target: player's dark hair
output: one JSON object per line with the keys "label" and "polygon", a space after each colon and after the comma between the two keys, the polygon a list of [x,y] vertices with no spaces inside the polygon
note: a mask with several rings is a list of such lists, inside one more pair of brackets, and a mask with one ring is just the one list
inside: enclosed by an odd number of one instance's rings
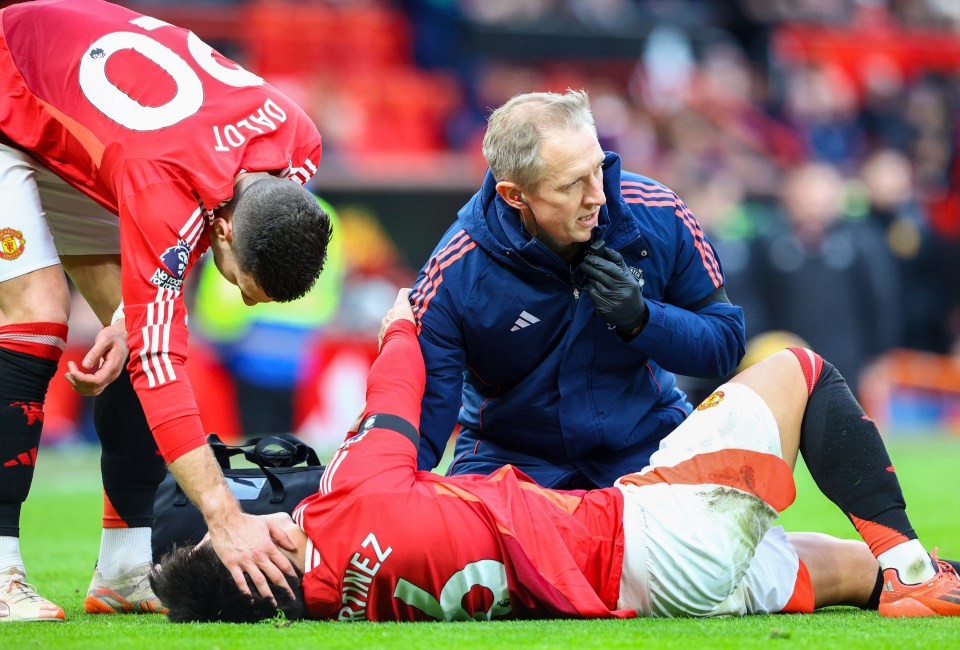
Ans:
{"label": "player's dark hair", "polygon": [[234,231],[233,248],[240,270],[253,276],[262,290],[276,302],[288,302],[301,297],[309,291],[322,271],[332,228],[329,217],[310,192],[295,182],[267,175],[245,187],[238,197],[234,212]]}
{"label": "player's dark hair", "polygon": [[212,622],[251,623],[274,618],[280,610],[288,620],[302,619],[305,614],[303,590],[299,579],[287,576],[287,581],[294,594],[293,598],[281,588],[271,583],[271,590],[278,605],[273,605],[259,594],[247,575],[247,584],[253,595],[253,600],[241,593],[226,567],[217,556],[211,544],[207,543],[196,546],[176,547],[165,555],[149,575],[149,580],[155,594],[167,609],[170,622]]}

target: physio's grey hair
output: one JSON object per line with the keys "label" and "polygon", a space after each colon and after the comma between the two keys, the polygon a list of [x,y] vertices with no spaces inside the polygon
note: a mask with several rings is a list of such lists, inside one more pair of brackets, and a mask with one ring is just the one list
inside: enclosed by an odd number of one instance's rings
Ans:
{"label": "physio's grey hair", "polygon": [[540,155],[541,146],[545,138],[553,132],[589,127],[596,135],[596,128],[590,108],[587,91],[568,89],[566,93],[539,92],[516,95],[496,110],[490,115],[482,146],[482,152],[496,181],[511,181],[527,191],[536,191],[545,174],[545,165]]}

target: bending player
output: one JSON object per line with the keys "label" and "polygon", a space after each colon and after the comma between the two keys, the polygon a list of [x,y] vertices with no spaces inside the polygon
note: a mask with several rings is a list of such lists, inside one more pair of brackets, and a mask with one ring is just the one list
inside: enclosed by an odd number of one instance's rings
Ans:
{"label": "bending player", "polygon": [[[317,494],[303,501],[293,515],[270,515],[286,528],[297,549],[288,556],[304,572],[293,602],[277,589],[276,597],[288,617],[352,620],[447,620],[542,617],[706,616],[812,610],[825,605],[867,603],[878,561],[886,583],[878,604],[881,616],[960,615],[956,594],[960,580],[952,567],[925,552],[910,524],[899,485],[875,425],[865,415],[836,370],[812,351],[796,348],[779,352],[723,385],[663,442],[646,469],[620,478],[615,487],[582,492],[543,489],[509,465],[491,475],[445,477],[416,470],[420,400],[425,374],[407,294],[403,290],[381,328],[382,350],[370,373],[363,424],[330,461]],[[174,621],[252,621],[276,614],[269,602],[243,598],[208,543],[172,552],[151,574],[152,585]],[[773,520],[796,498],[791,468],[801,452],[821,490],[848,515],[867,544],[799,536],[800,557]],[[847,567],[840,581],[828,556],[838,548]]]}
{"label": "bending player", "polygon": [[310,117],[274,87],[218,54],[189,31],[113,4],[91,0],[44,0],[7,6],[0,13],[0,77],[5,99],[0,115],[0,193],[4,201],[4,220],[0,222],[0,621],[63,621],[64,609],[42,597],[28,581],[19,544],[21,506],[29,493],[41,437],[45,396],[66,343],[70,298],[64,268],[105,327],[80,365],[70,362],[67,378],[81,394],[97,396],[94,421],[103,447],[104,525],[100,554],[84,605],[89,613],[155,611],[162,607],[150,589],[152,502],[167,465],[187,494],[205,514],[218,553],[246,590],[245,572],[260,593],[269,596],[268,580],[284,585],[283,572],[296,573],[274,544],[280,538],[267,521],[245,516],[229,490],[210,451],[185,366],[188,332],[183,282],[195,263],[209,249],[223,277],[238,287],[245,303],[292,300],[306,293],[322,270],[330,230],[328,219],[304,185],[322,156],[320,136]]}

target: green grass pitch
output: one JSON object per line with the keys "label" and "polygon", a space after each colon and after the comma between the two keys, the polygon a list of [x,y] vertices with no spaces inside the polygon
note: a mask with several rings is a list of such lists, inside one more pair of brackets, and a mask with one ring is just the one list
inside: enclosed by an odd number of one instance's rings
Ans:
{"label": "green grass pitch", "polygon": [[[41,451],[33,492],[24,509],[22,547],[30,578],[46,596],[65,607],[68,621],[62,624],[4,624],[0,629],[0,648],[84,648],[119,650],[128,648],[238,649],[419,648],[570,648],[585,649],[644,648],[835,648],[853,649],[960,648],[960,619],[885,620],[873,613],[838,607],[809,616],[767,616],[702,620],[554,621],[435,624],[345,624],[325,622],[271,622],[252,625],[171,625],[160,615],[118,616],[87,616],[81,604],[93,569],[99,542],[100,495],[97,452],[82,448]],[[894,463],[902,480],[913,523],[927,546],[939,545],[941,556],[960,559],[960,437],[898,439],[890,445]],[[789,530],[817,530],[845,537],[856,537],[851,525],[818,492],[804,469],[798,472],[798,501],[780,521]]]}

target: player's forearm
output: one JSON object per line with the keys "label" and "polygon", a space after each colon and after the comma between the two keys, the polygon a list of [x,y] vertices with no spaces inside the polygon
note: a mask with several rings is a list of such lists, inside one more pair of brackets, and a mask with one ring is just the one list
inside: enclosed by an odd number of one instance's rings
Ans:
{"label": "player's forearm", "polygon": [[208,445],[194,449],[179,457],[168,465],[170,471],[189,499],[196,505],[203,515],[209,528],[213,530],[227,526],[234,517],[242,514],[239,505],[227,486],[219,466]]}
{"label": "player's forearm", "polygon": [[[198,414],[190,414],[166,420],[159,424],[154,424],[154,420],[157,418],[156,409],[147,409],[148,402],[141,396],[141,400],[159,450],[165,461],[169,464],[176,460],[181,456],[195,449],[206,445],[206,438],[202,424]],[[138,390],[138,396],[143,395]]]}
{"label": "player's forearm", "polygon": [[404,320],[399,320],[391,324],[386,333],[380,354],[374,363],[369,374],[366,398],[366,413],[389,413],[399,416],[418,428],[420,421],[420,410],[425,381],[425,369],[414,323]]}

